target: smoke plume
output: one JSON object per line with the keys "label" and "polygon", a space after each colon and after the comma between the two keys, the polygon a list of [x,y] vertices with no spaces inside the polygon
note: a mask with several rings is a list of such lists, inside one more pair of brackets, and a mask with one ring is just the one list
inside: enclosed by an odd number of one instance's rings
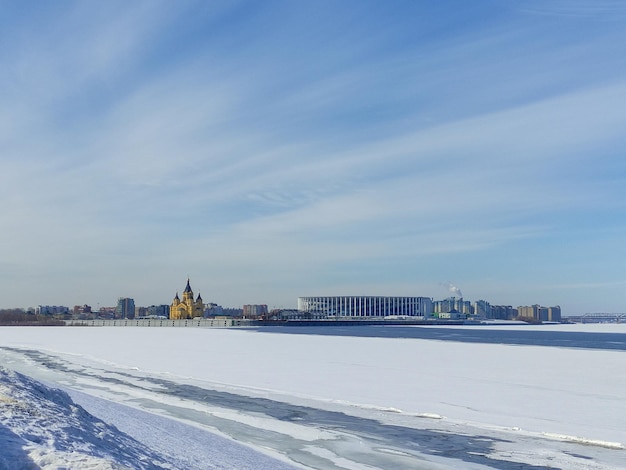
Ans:
{"label": "smoke plume", "polygon": [[455,297],[462,298],[463,296],[460,288],[448,281],[449,282],[443,283],[443,284],[451,294]]}

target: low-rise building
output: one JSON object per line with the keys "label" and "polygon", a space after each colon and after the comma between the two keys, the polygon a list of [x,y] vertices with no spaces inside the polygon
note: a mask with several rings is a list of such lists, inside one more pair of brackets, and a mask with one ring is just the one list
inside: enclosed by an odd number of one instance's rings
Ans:
{"label": "low-rise building", "polygon": [[252,318],[265,317],[268,313],[268,309],[267,305],[263,304],[247,304],[243,306],[243,316],[246,318]]}
{"label": "low-rise building", "polygon": [[61,306],[39,305],[36,309],[36,313],[40,315],[64,315],[70,313],[69,307]]}

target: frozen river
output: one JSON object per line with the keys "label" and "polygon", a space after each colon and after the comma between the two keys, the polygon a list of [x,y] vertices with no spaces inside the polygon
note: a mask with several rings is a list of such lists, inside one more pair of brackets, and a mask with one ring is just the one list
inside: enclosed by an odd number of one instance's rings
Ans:
{"label": "frozen river", "polygon": [[[106,400],[207,429],[304,468],[332,469],[501,468],[625,468],[626,416],[625,352],[610,347],[582,349],[542,345],[491,344],[487,341],[458,342],[455,338],[476,336],[476,330],[463,328],[431,330],[431,338],[416,337],[397,328],[393,334],[380,328],[346,335],[340,331],[205,330],[119,328],[4,328],[0,330],[0,356],[2,364],[70,391],[75,400],[123,427],[125,414],[94,406],[88,397],[95,396]],[[617,344],[626,337],[626,330],[616,325],[610,344]],[[576,329],[575,334],[603,334],[607,332]],[[505,334],[525,333],[525,326]]]}

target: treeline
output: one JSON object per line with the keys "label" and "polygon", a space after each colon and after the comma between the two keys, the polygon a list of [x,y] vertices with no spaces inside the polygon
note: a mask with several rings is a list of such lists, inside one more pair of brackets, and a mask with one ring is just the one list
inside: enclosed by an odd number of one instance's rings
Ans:
{"label": "treeline", "polygon": [[27,312],[21,309],[0,309],[0,326],[61,326],[65,324],[62,320],[55,319],[47,316]]}

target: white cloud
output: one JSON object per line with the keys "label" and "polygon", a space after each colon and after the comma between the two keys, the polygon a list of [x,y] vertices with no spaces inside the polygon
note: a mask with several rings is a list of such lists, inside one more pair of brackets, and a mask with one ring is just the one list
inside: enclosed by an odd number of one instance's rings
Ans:
{"label": "white cloud", "polygon": [[[569,35],[548,36],[544,27],[515,16],[502,24],[489,22],[443,34],[449,23],[434,23],[415,37],[413,29],[388,33],[383,27],[357,43],[361,30],[340,34],[342,20],[332,24],[335,36],[321,37],[315,28],[281,48],[296,24],[285,23],[267,36],[260,34],[276,20],[266,10],[248,18],[244,10],[234,10],[250,22],[244,32],[219,26],[230,6],[205,7],[206,21],[216,23],[210,34],[198,25],[191,35],[177,29],[196,10],[167,4],[140,3],[129,7],[76,5],[52,15],[54,21],[32,34],[15,36],[15,53],[0,56],[7,91],[0,112],[0,199],[3,205],[0,258],[34,272],[41,265],[62,263],[69,274],[88,262],[115,274],[115,267],[154,271],[155,279],[171,268],[187,273],[189,264],[198,271],[215,269],[242,272],[254,280],[268,271],[282,283],[292,276],[307,282],[322,282],[324,267],[339,262],[360,266],[383,259],[493,255],[494,250],[576,231],[582,223],[575,218],[612,210],[616,221],[623,210],[623,162],[614,156],[624,147],[625,86],[609,47],[623,32],[612,29],[573,41]],[[326,61],[318,46],[331,47],[335,38],[343,46]],[[303,252],[312,277],[296,270]],[[604,58],[592,64],[584,60],[597,54]],[[408,41],[406,48],[395,45],[402,37]]]}

